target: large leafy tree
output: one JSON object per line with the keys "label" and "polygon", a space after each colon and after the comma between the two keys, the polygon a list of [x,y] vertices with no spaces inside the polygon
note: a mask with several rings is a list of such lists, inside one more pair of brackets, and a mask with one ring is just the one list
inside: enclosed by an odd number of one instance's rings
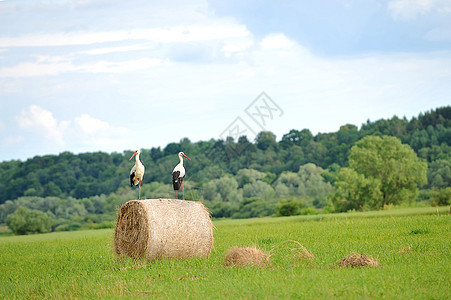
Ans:
{"label": "large leafy tree", "polygon": [[48,215],[40,211],[34,210],[30,210],[26,208],[21,206],[13,213],[8,216],[6,220],[6,224],[15,234],[19,234],[40,233],[50,232],[51,228],[52,220]]}
{"label": "large leafy tree", "polygon": [[335,185],[335,192],[330,196],[334,209],[338,211],[361,210],[367,207],[376,208],[380,208],[382,201],[381,200],[380,181],[371,177],[368,178],[352,169],[348,168],[342,168],[339,173]]}
{"label": "large leafy tree", "polygon": [[428,173],[427,175],[428,179],[428,188],[435,188],[440,189],[444,188],[451,187],[451,160],[440,159],[430,163]]}
{"label": "large leafy tree", "polygon": [[[427,164],[419,159],[410,146],[401,143],[401,141],[395,137],[387,136],[367,136],[355,144],[351,149],[349,157],[349,169],[343,168],[336,183],[336,190],[332,198],[336,209],[350,208],[361,209],[366,206],[370,208],[379,208],[389,204],[398,204],[404,201],[409,201],[414,199],[418,192],[418,186],[424,185],[427,181]],[[343,205],[347,201],[356,202],[358,198],[358,205],[353,206]],[[342,205],[336,205],[339,201]]]}

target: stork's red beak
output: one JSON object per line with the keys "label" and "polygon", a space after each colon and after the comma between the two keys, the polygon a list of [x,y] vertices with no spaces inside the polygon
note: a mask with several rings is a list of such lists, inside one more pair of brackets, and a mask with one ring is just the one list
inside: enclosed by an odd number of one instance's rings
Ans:
{"label": "stork's red beak", "polygon": [[129,158],[129,162],[137,153],[138,152],[134,152],[130,159]]}
{"label": "stork's red beak", "polygon": [[190,160],[192,160],[184,154],[182,154],[184,157]]}

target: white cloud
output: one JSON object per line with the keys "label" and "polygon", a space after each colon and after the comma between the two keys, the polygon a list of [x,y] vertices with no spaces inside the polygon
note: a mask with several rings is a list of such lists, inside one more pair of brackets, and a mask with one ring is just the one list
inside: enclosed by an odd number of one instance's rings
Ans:
{"label": "white cloud", "polygon": [[24,139],[23,138],[22,136],[12,136],[14,137],[9,136],[11,137],[6,137],[4,141],[7,146],[10,146],[22,143]]}
{"label": "white cloud", "polygon": [[271,34],[265,37],[260,43],[261,47],[264,49],[278,49],[289,48],[295,45],[295,42],[291,40],[284,35],[285,34]]}
{"label": "white cloud", "polygon": [[159,65],[163,60],[152,58],[143,58],[135,60],[122,61],[118,62],[100,61],[88,64],[75,65],[71,62],[65,62],[57,63],[59,62],[42,63],[45,61],[60,61],[57,59],[44,58],[40,57],[37,62],[24,62],[17,65],[0,69],[0,78],[14,78],[40,76],[50,76],[68,72],[104,73],[114,73],[127,72],[142,69],[150,68]]}
{"label": "white cloud", "polygon": [[[93,33],[38,35],[17,37],[8,37],[0,38],[0,45],[7,47],[51,46],[96,45],[103,42],[122,42],[128,40],[147,40],[154,43],[177,44],[194,42],[203,43],[209,42],[222,44],[227,43],[223,48],[223,54],[247,50],[254,43],[249,39],[250,33],[245,26],[220,22],[215,24],[188,26],[175,26],[167,29],[161,28],[140,29],[128,31]],[[99,48],[77,52],[67,53],[63,56],[35,55],[36,62],[24,61],[11,66],[0,68],[0,78],[15,78],[39,76],[51,76],[69,72],[106,73],[116,73],[133,71],[155,67],[165,61],[170,55],[167,48],[157,53],[151,53],[163,58],[149,57],[148,54],[144,57],[133,59],[125,58],[121,61],[112,61],[104,60],[85,63],[83,55],[102,55],[110,53],[123,53],[155,47],[150,44],[145,46],[141,45],[110,47]],[[287,46],[287,39],[277,39],[283,46]],[[172,49],[180,49],[176,44]],[[206,44],[202,44],[204,49]],[[213,49],[218,48],[213,45]]]}
{"label": "white cloud", "polygon": [[70,72],[77,71],[81,68],[72,64],[71,60],[73,59],[71,55],[65,56],[57,56],[39,55],[35,55],[37,61],[33,62],[22,62],[18,64],[8,67],[0,68],[0,78],[17,78],[24,77],[43,76],[47,76],[56,75],[65,72]]}
{"label": "white cloud", "polygon": [[0,69],[0,78],[17,78],[24,77],[43,76],[47,76],[56,75],[65,72],[69,72],[78,71],[80,68],[76,66],[69,62],[63,63],[50,63],[28,62],[23,62],[16,65],[9,67],[5,67]]}
{"label": "white cloud", "polygon": [[451,28],[448,29],[444,28],[436,28],[427,32],[425,38],[430,41],[440,42],[447,41],[451,41]]}
{"label": "white cloud", "polygon": [[133,60],[118,62],[100,61],[93,64],[87,64],[79,67],[78,70],[85,72],[96,73],[113,73],[128,72],[141,69],[145,69],[157,66],[163,61],[159,59],[149,58],[140,58],[142,59]]}
{"label": "white cloud", "polygon": [[167,29],[157,28],[133,30],[130,34],[130,39],[142,39],[160,43],[178,43],[199,41],[218,40],[222,40],[231,38],[244,37],[249,36],[250,32],[243,25],[227,24],[204,24],[206,25],[183,26],[177,26]]}
{"label": "white cloud", "polygon": [[39,63],[55,63],[68,62],[72,60],[72,55],[60,56],[39,55],[38,55],[36,55],[36,62]]}
{"label": "white cloud", "polygon": [[223,46],[221,50],[225,52],[239,52],[244,51],[250,48],[254,43],[252,40],[243,40],[245,41],[230,42]]}
{"label": "white cloud", "polygon": [[85,113],[74,119],[77,126],[75,129],[73,139],[76,143],[78,147],[84,148],[89,147],[91,152],[94,149],[101,149],[105,151],[116,150],[120,144],[125,150],[129,131],[125,128],[116,126],[112,126],[107,122],[93,117],[87,113]]}
{"label": "white cloud", "polygon": [[36,105],[32,105],[26,110],[22,110],[20,114],[16,117],[16,121],[17,121],[20,128],[35,131],[39,134],[43,136],[60,144],[65,144],[64,139],[64,132],[68,127],[70,123],[68,121],[64,121],[58,122],[53,116],[52,112],[44,109]]}
{"label": "white cloud", "polygon": [[103,149],[107,149],[112,148],[111,151],[116,150],[117,152],[118,148],[118,144],[123,149],[128,149],[129,147],[127,144],[126,139],[123,139],[125,138],[121,136],[117,136],[115,137],[105,137],[97,138],[90,143],[90,144]]}
{"label": "white cloud", "polygon": [[88,114],[82,114],[81,116],[75,119],[76,123],[80,126],[83,131],[88,134],[93,134],[103,130],[109,129],[110,127],[109,123],[92,117]]}
{"label": "white cloud", "polygon": [[[102,14],[90,24],[78,19],[68,23],[48,21],[54,28],[26,26],[0,35],[0,92],[5,103],[24,100],[43,106],[57,104],[48,107],[55,115],[59,115],[57,109],[62,109],[70,122],[58,120],[51,113],[37,106],[29,108],[30,103],[18,108],[0,109],[1,120],[7,120],[11,115],[18,115],[15,122],[5,122],[1,131],[1,142],[9,135],[19,137],[8,142],[27,144],[27,156],[55,151],[53,139],[66,143],[57,150],[84,151],[120,151],[136,144],[140,147],[161,146],[185,136],[194,141],[218,137],[225,127],[239,115],[245,117],[244,110],[263,89],[286,111],[282,119],[269,123],[268,128],[280,137],[291,129],[310,128],[314,133],[338,130],[338,126],[349,122],[358,125],[368,119],[417,114],[422,110],[435,107],[450,96],[451,52],[396,54],[373,53],[366,56],[316,56],[285,33],[274,33],[261,38],[253,34],[243,25],[231,19],[219,19],[205,2],[200,10],[177,7],[176,11],[168,4],[161,4],[164,9],[157,18],[141,17],[133,26],[122,22],[113,25],[102,19]],[[426,16],[442,16],[450,13],[448,2],[436,0],[389,0],[387,11],[397,20],[409,20]],[[449,40],[449,32],[440,22],[427,27],[432,30],[425,36],[430,40]],[[123,115],[127,102],[134,104],[133,117],[125,121]],[[86,31],[67,33],[71,28],[87,28]],[[70,15],[61,14],[60,19],[77,17],[72,10]],[[176,51],[187,58],[178,60],[172,56]],[[102,31],[90,32],[89,28],[110,28]],[[111,28],[139,28],[130,30],[116,30]],[[45,139],[48,147],[43,150],[41,144]],[[174,115],[181,116],[180,120],[172,121]],[[361,28],[363,39],[366,29]],[[32,34],[35,29],[42,34]],[[313,27],[310,34],[317,34]],[[82,106],[75,104],[84,101]]]}
{"label": "white cloud", "polygon": [[152,28],[142,29],[98,32],[94,33],[81,32],[73,33],[45,34],[41,34],[13,37],[1,37],[0,40],[1,47],[37,47],[86,45],[110,42],[116,42],[130,40],[144,40],[159,43],[178,43],[198,41],[215,40],[249,36],[250,32],[243,25],[229,24],[204,24],[206,25],[184,26],[176,26],[168,28]]}
{"label": "white cloud", "polygon": [[405,21],[414,20],[419,16],[428,14],[434,12],[440,14],[447,14],[451,13],[451,1],[447,0],[393,0],[388,3],[388,9],[395,20],[401,20]]}
{"label": "white cloud", "polygon": [[[74,119],[73,122],[67,121],[59,121],[54,117],[52,112],[36,105],[32,105],[26,109],[22,110],[20,114],[15,117],[19,129],[21,129],[15,137],[3,137],[4,145],[11,146],[18,144],[29,143],[33,143],[36,137],[43,140],[39,142],[40,146],[47,145],[64,152],[64,147],[70,147],[84,149],[84,151],[96,151],[100,149],[104,151],[112,151],[117,150],[118,144],[125,149],[127,144],[129,131],[125,128],[112,126],[107,122],[93,117],[89,114],[85,113]],[[32,133],[30,137],[26,132]]]}
{"label": "white cloud", "polygon": [[229,58],[233,55],[239,55],[247,51],[254,45],[254,41],[250,37],[246,37],[244,38],[240,38],[233,41],[227,42],[221,49],[225,57]]}
{"label": "white cloud", "polygon": [[141,45],[132,45],[128,46],[116,47],[100,48],[84,51],[81,52],[81,53],[93,55],[101,55],[109,53],[124,52],[135,51],[148,49],[150,48],[149,46]]}
{"label": "white cloud", "polygon": [[256,74],[256,72],[251,70],[247,71],[243,71],[239,72],[236,74],[239,78],[248,79],[249,79],[255,76]]}
{"label": "white cloud", "polygon": [[39,34],[27,35],[12,37],[4,37],[0,38],[0,44],[4,47],[37,47],[62,46],[85,45],[107,42],[112,42],[130,39],[127,31],[116,31],[114,32],[106,32],[88,33],[84,32],[70,33],[46,34]]}

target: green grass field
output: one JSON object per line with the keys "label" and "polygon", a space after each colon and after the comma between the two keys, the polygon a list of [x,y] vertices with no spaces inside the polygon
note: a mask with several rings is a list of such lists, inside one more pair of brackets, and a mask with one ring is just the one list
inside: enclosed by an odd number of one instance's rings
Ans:
{"label": "green grass field", "polygon": [[[448,214],[449,207],[438,208],[421,208],[361,213],[236,220],[220,220],[215,222],[215,246],[209,259],[169,260],[150,262],[117,261],[113,254],[113,230],[109,229],[22,236],[0,236],[0,299],[23,298],[125,298],[148,297],[185,299],[246,298],[342,298],[451,299],[451,218]],[[225,252],[233,246],[256,246],[271,253],[271,264],[265,268],[250,267],[230,268],[222,265]],[[362,253],[377,259],[381,267],[365,268],[338,268],[337,261],[353,252]],[[313,262],[294,259],[292,250],[298,245],[288,240],[294,240],[302,244],[315,258]]]}

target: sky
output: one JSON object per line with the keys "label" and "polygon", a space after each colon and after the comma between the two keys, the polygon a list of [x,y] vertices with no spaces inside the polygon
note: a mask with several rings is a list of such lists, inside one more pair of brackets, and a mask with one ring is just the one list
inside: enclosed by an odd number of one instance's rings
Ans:
{"label": "sky", "polygon": [[194,142],[244,134],[251,140],[262,130],[273,131],[279,140],[292,129],[310,129],[313,134],[339,131],[341,125],[353,124],[359,127],[364,123],[397,116],[409,119],[421,113],[451,104],[451,0],[393,0],[233,1],[65,0],[0,0],[0,162],[68,151],[75,153],[102,151],[111,152],[165,146],[186,137]]}

